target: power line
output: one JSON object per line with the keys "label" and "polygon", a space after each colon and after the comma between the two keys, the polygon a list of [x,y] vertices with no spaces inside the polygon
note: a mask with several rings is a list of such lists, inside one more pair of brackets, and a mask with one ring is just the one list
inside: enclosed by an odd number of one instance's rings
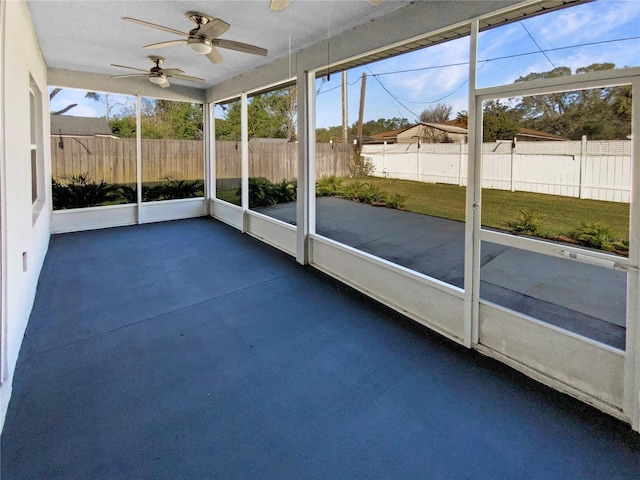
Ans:
{"label": "power line", "polygon": [[[341,84],[338,85],[327,90],[321,91],[322,85],[324,85],[324,81],[320,88],[316,91],[316,95],[319,95],[325,93],[341,88]],[[351,86],[361,81],[361,77],[357,78],[352,82],[347,82],[347,85]]]}
{"label": "power line", "polygon": [[[422,105],[427,104],[431,104],[439,102],[449,97],[461,89],[464,85],[468,84],[468,79],[465,79],[460,85],[450,92],[439,98],[435,100],[425,101],[413,101],[406,99],[399,99],[401,100],[410,103]],[[478,69],[478,71],[482,70],[489,62],[485,61]],[[374,73],[372,76],[376,76]]]}
{"label": "power line", "polygon": [[539,50],[545,57],[547,59],[554,69],[557,68],[553,63],[546,53],[544,52],[535,39],[523,23],[520,23],[520,24],[534,43]]}
{"label": "power line", "polygon": [[[468,83],[468,79],[463,82],[455,89],[443,96],[433,101],[421,102],[417,102],[399,98],[390,91],[380,80],[379,76],[430,70],[453,67],[458,66],[469,65],[468,61],[434,66],[378,73],[373,73],[367,64],[365,67],[371,75],[392,99],[406,110],[417,118],[420,116],[406,106],[403,102],[418,104],[431,104],[439,102],[449,97],[455,93]],[[527,52],[491,58],[477,61],[483,64],[477,69],[479,71],[492,61],[507,59],[537,54],[542,53],[553,67],[557,68],[546,54],[546,52],[550,52],[589,46],[599,45],[624,41],[639,40],[640,36],[630,37],[619,39],[606,40],[597,42],[590,42],[568,46],[558,47],[542,50],[538,44],[523,24],[522,26],[540,51],[533,52]],[[322,87],[315,93],[318,95],[332,91],[341,87],[341,84],[324,91],[319,91]],[[354,82],[348,82],[348,85],[353,85],[361,80],[359,76]]]}
{"label": "power line", "polygon": [[371,73],[371,74],[385,91],[399,104],[406,110],[412,114],[417,118],[419,118],[419,115],[414,112],[405,105],[389,90],[386,87],[375,74],[372,73],[368,66],[366,67]]}
{"label": "power line", "polygon": [[[637,36],[620,39],[607,40],[596,42],[592,42],[552,48],[538,51],[521,53],[491,58],[478,60],[478,62],[489,62],[493,61],[537,54],[576,48],[587,46],[592,46],[617,42],[624,41],[639,40],[640,36]],[[470,62],[461,62],[457,63],[445,64],[440,65],[410,69],[392,71],[388,72],[377,73],[379,76],[430,70],[457,66],[468,65]]]}

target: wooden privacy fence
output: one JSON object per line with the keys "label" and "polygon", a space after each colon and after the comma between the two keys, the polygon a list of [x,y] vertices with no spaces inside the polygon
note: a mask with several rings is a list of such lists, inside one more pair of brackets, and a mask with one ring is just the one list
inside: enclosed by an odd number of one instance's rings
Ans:
{"label": "wooden privacy fence", "polygon": [[[51,136],[52,177],[58,180],[70,175],[87,174],[96,181],[102,180],[114,183],[136,183],[136,140],[107,137],[63,137]],[[142,139],[142,182],[161,181],[167,174],[190,180],[204,179],[204,142],[195,140],[174,140]],[[249,148],[250,177],[266,177],[273,182],[297,178],[297,143],[251,142]],[[235,188],[240,184],[241,168],[241,151],[238,141],[217,141],[215,145],[217,188]],[[318,178],[326,176],[350,176],[349,163],[354,148],[349,144],[316,144],[316,169]]]}
{"label": "wooden privacy fence", "polygon": [[[582,141],[484,143],[482,151],[482,188],[522,191],[628,203],[630,198],[631,174],[631,141],[622,140],[602,141]],[[389,145],[364,145],[362,154],[371,158],[375,166],[375,175],[384,177],[406,179],[432,183],[448,183],[462,186],[467,184],[467,166],[468,144],[420,144],[393,144]]]}
{"label": "wooden privacy fence", "polygon": [[[297,162],[297,154],[298,144],[294,143],[274,142],[249,142],[249,177],[265,177],[272,182],[278,182],[297,178],[298,173]],[[321,178],[327,176],[345,177],[350,175],[350,158],[353,154],[353,147],[349,144],[333,143],[316,144],[316,177]],[[239,142],[231,141],[217,141],[215,146],[216,154],[216,186],[220,189],[227,189],[236,188],[240,185],[241,169],[241,152]]]}
{"label": "wooden privacy fence", "polygon": [[[51,136],[51,147],[52,178],[61,179],[68,175],[88,174],[90,178],[115,183],[136,183],[137,178],[136,167],[136,140],[107,137],[63,137]],[[167,175],[190,180],[200,180],[204,178],[204,142],[196,140],[172,140],[142,139],[142,182],[160,181]]]}
{"label": "wooden privacy fence", "polygon": [[[482,155],[483,188],[525,191],[629,203],[631,179],[631,141],[588,141],[484,143]],[[65,137],[51,136],[52,177],[59,180],[69,175],[88,174],[93,180],[117,183],[136,183],[136,140],[107,137]],[[462,144],[405,144],[388,145],[364,145],[362,153],[374,161],[375,175],[428,182],[467,185],[467,144]],[[142,182],[159,181],[168,176],[192,180],[204,179],[204,142],[195,140],[172,140],[142,139]],[[249,177],[264,177],[273,182],[297,178],[297,143],[266,142],[249,143]],[[239,187],[241,172],[241,148],[236,141],[217,141],[215,146],[217,188],[224,189]],[[353,154],[352,144],[316,144],[316,178],[331,176],[346,177],[350,175],[350,159]]]}

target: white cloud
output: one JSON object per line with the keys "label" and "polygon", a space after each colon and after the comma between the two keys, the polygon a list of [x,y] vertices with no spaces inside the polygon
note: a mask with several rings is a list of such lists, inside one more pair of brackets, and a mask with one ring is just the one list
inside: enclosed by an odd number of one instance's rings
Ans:
{"label": "white cloud", "polygon": [[629,32],[635,31],[635,35],[639,34],[637,24],[640,20],[640,3],[636,0],[600,0],[600,1],[562,10],[527,20],[526,24],[538,42],[544,48],[559,46],[560,42],[564,44],[576,44],[605,39],[619,38]]}
{"label": "white cloud", "polygon": [[396,95],[410,101],[416,101],[429,102],[446,94],[459,87],[468,77],[468,71],[469,49],[468,38],[463,38],[418,51],[411,54],[398,57],[390,64],[385,64],[385,72],[408,70],[412,71],[381,76],[378,78]]}

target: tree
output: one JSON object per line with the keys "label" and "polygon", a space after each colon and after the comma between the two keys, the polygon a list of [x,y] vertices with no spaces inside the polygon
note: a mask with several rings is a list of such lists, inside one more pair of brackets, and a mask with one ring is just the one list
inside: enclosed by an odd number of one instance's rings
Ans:
{"label": "tree", "polygon": [[[248,105],[248,126],[250,138],[282,138],[292,141],[296,140],[297,117],[296,86],[291,86],[286,88],[256,95],[252,97]],[[240,140],[241,126],[241,102],[234,102],[226,106],[226,118],[222,119],[216,118],[216,139],[221,140]]]}
{"label": "tree", "polygon": [[483,142],[493,142],[497,140],[511,140],[518,134],[520,129],[512,114],[509,110],[508,106],[503,104],[498,100],[490,100],[484,103],[483,110]]}
{"label": "tree", "polygon": [[111,130],[113,134],[119,137],[124,138],[136,138],[136,124],[135,117],[127,116],[122,116],[120,117],[113,118],[108,122]]}
{"label": "tree", "polygon": [[[71,109],[77,106],[77,104],[73,103],[75,104],[70,104],[68,105],[64,108],[60,110],[50,112],[51,115],[62,115]],[[50,101],[63,89],[61,88],[54,88],[50,93]]]}
{"label": "tree", "polygon": [[[630,134],[631,88],[622,86],[573,91],[523,97],[513,111],[519,118],[522,126],[555,134],[571,139],[580,139],[584,134],[591,139],[623,139]],[[539,73],[535,72],[519,78],[515,82],[520,82],[571,75],[571,69],[567,67],[558,67],[550,71]],[[612,63],[598,63],[576,69],[575,74],[614,69],[616,65]]]}
{"label": "tree", "polygon": [[114,109],[118,108],[127,109],[131,107],[131,105],[128,99],[123,102],[116,101],[113,94],[105,93],[99,93],[90,91],[86,93],[85,97],[100,102],[104,104],[106,109],[105,112],[107,122],[109,122],[113,116]]}
{"label": "tree", "polygon": [[[520,129],[513,112],[508,106],[503,104],[498,100],[491,100],[484,103],[483,108],[483,142],[493,142],[497,140],[511,140],[519,133]],[[459,111],[456,116],[457,123],[463,128],[467,128],[468,124],[468,111]]]}
{"label": "tree", "polygon": [[427,123],[442,123],[448,121],[450,117],[453,108],[445,103],[438,103],[437,105],[428,108],[422,111],[420,115],[420,122]]}
{"label": "tree", "polygon": [[[394,117],[390,119],[381,118],[377,120],[371,120],[363,123],[363,134],[369,136],[390,131],[392,131],[410,127],[411,125],[406,118]],[[357,129],[357,122],[354,122],[349,130],[349,135],[356,135]]]}
{"label": "tree", "polygon": [[[145,97],[141,99],[141,134],[142,138],[161,139],[194,139],[199,140],[203,138],[203,112],[202,105],[193,103],[154,99]],[[136,120],[135,111],[132,106],[128,105],[122,114],[116,115],[109,120],[109,125],[113,133],[123,138],[136,138]]]}
{"label": "tree", "polygon": [[296,90],[295,85],[291,87],[257,95],[251,98],[248,108],[248,120],[249,136],[256,138],[286,138],[288,142],[296,140]]}
{"label": "tree", "polygon": [[316,143],[327,143],[332,140],[337,141],[335,140],[339,139],[344,142],[346,140],[342,138],[343,134],[342,126],[332,126],[334,127],[322,128],[316,128]]}

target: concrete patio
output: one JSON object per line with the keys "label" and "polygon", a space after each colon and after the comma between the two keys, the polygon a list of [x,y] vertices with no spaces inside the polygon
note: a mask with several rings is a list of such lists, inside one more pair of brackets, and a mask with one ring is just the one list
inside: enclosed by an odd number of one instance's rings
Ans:
{"label": "concrete patio", "polygon": [[627,425],[493,361],[442,338],[309,267],[300,266],[292,258],[215,220],[204,218],[53,236],[15,374],[14,389],[2,438],[2,480],[56,479],[330,479],[448,479],[469,478],[480,479],[637,479],[640,474],[640,436]]}
{"label": "concrete patio", "polygon": [[[625,349],[626,273],[484,242],[482,246],[481,298],[490,301],[620,349]],[[321,197],[317,200],[317,233],[337,241],[461,288],[464,280],[464,223],[386,208],[379,208],[331,197]],[[288,223],[295,223],[296,204],[279,204],[256,210]]]}

